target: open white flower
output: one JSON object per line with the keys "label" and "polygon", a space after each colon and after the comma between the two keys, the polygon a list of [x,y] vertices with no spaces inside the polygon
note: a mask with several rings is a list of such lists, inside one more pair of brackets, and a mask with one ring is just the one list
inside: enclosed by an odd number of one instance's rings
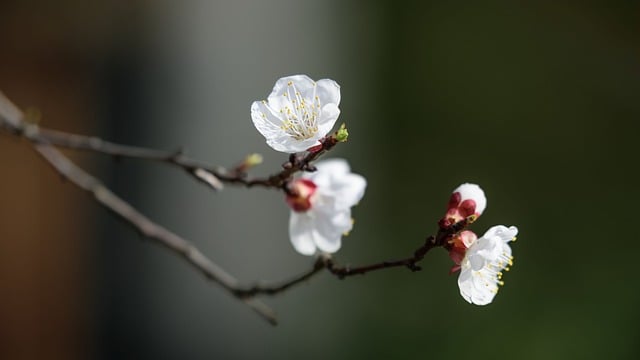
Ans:
{"label": "open white flower", "polygon": [[319,140],[326,136],[332,129],[340,113],[338,106],[340,102],[340,87],[335,81],[328,79],[323,79],[316,82],[305,75],[294,75],[280,78],[276,83],[266,101],[254,101],[251,107],[251,116],[255,127],[266,139],[267,144],[275,150],[290,153],[300,152],[320,144]]}
{"label": "open white flower", "polygon": [[287,200],[292,209],[289,225],[289,232],[291,241],[296,251],[304,255],[313,255],[317,250],[327,253],[333,253],[339,250],[341,246],[341,237],[352,229],[353,225],[350,209],[362,199],[366,186],[366,180],[360,175],[351,173],[348,163],[341,159],[330,159],[316,163],[317,171],[312,173],[306,173],[300,178],[293,181],[290,185]]}
{"label": "open white flower", "polygon": [[451,225],[464,219],[471,215],[480,216],[486,208],[487,200],[483,190],[476,184],[465,183],[456,188],[453,192],[448,203],[447,212],[444,217],[440,222],[442,226],[446,226]]}
{"label": "open white flower", "polygon": [[461,295],[467,302],[479,305],[485,305],[491,303],[499,288],[503,283],[501,279],[503,269],[508,271],[513,262],[512,252],[508,242],[515,240],[518,230],[515,226],[507,227],[500,225],[491,228],[481,237],[476,240],[471,237],[472,241],[468,246],[465,254],[459,265],[461,270],[458,280]]}

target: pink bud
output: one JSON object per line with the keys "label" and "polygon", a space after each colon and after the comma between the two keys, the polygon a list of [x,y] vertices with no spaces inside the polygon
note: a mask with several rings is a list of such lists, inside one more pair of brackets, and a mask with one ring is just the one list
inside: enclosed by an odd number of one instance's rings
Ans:
{"label": "pink bud", "polygon": [[448,227],[472,215],[480,216],[486,207],[487,201],[484,192],[478,185],[474,184],[464,183],[454,190],[450,198],[445,216],[440,221],[440,227]]}
{"label": "pink bud", "polygon": [[292,181],[288,186],[286,200],[287,204],[296,212],[307,212],[312,206],[312,198],[315,193],[317,186],[313,181],[303,178]]}
{"label": "pink bud", "polygon": [[454,273],[460,269],[460,265],[466,254],[467,249],[477,240],[477,236],[474,232],[467,230],[461,232],[453,237],[445,244],[445,248],[449,251],[449,257],[454,261],[455,265],[451,268],[450,273]]}

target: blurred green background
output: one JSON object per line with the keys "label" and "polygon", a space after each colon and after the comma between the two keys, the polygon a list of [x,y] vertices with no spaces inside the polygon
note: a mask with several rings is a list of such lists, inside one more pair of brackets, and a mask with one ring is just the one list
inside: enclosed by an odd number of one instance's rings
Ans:
{"label": "blurred green background", "polygon": [[[354,171],[368,177],[367,195],[355,210],[356,226],[336,258],[340,263],[357,265],[408,256],[435,229],[452,189],[464,182],[480,183],[488,197],[488,209],[472,227],[479,235],[494,224],[518,225],[519,239],[513,246],[515,264],[494,302],[484,308],[468,304],[460,297],[447,254],[439,249],[428,254],[419,273],[393,269],[341,281],[326,274],[274,298],[264,299],[279,312],[281,324],[273,328],[165,250],[145,241],[68,185],[63,185],[33,156],[23,155],[43,183],[20,182],[8,161],[29,151],[4,135],[0,136],[3,155],[3,181],[19,183],[9,191],[19,198],[37,188],[70,193],[77,205],[65,207],[66,218],[83,217],[49,233],[54,243],[34,234],[34,250],[55,269],[66,266],[54,281],[70,285],[59,291],[34,291],[40,301],[24,303],[33,293],[16,291],[14,274],[34,267],[32,252],[12,268],[4,267],[0,305],[4,320],[0,327],[0,353],[8,358],[195,359],[372,359],[395,358],[637,359],[640,355],[638,332],[640,294],[632,255],[640,250],[632,234],[638,200],[636,169],[640,84],[638,33],[640,5],[637,1],[489,1],[481,2],[301,1],[179,1],[83,2],[3,2],[0,6],[0,39],[5,48],[0,64],[0,89],[22,106],[37,106],[44,114],[43,125],[94,134],[117,142],[168,149],[184,145],[193,157],[228,166],[252,152],[263,152],[267,161],[255,173],[271,174],[287,156],[270,151],[248,117],[250,102],[267,97],[277,77],[299,73],[336,80],[342,87],[341,121],[348,123],[351,141],[329,155],[348,158]],[[132,161],[114,162],[98,156],[81,155],[77,160],[155,220],[193,241],[208,255],[245,282],[284,279],[308,268],[313,260],[296,254],[287,239],[288,210],[277,191],[231,188],[215,195],[174,169]],[[7,200],[0,211],[0,240],[10,243],[16,236],[13,206]],[[28,313],[49,313],[54,299],[68,315],[49,322]],[[31,280],[35,290],[52,281],[36,271]],[[62,265],[54,249],[73,243]],[[76,225],[87,230],[69,237],[55,236]],[[15,254],[9,245],[3,245],[4,254]]]}

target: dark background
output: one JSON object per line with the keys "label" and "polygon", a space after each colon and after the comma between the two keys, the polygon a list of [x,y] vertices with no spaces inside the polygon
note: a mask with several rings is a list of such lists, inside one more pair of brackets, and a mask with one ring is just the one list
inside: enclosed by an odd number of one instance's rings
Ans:
{"label": "dark background", "polygon": [[[407,256],[435,229],[451,190],[464,181],[480,183],[488,197],[488,208],[473,228],[479,235],[494,224],[516,225],[521,230],[513,249],[516,261],[494,303],[484,307],[469,305],[459,295],[455,276],[446,275],[451,264],[444,250],[428,254],[419,273],[396,269],[340,281],[326,274],[274,298],[264,299],[279,312],[281,324],[273,328],[161,247],[145,241],[51,171],[21,141],[0,134],[0,357],[10,359],[159,358],[212,359],[281,358],[342,359],[399,358],[636,359],[640,354],[638,331],[640,293],[635,276],[637,185],[636,170],[640,83],[637,1],[346,2],[244,1],[62,1],[0,2],[0,90],[22,107],[40,110],[43,126],[96,135],[116,142],[167,149],[185,146],[191,156],[229,166],[253,151],[265,154],[266,162],[255,172],[268,175],[287,157],[271,151],[249,121],[250,102],[267,97],[277,77],[298,73],[335,79],[342,87],[341,120],[349,124],[350,141],[329,155],[345,157],[369,182],[366,196],[355,210],[356,226],[335,258],[342,263],[360,264]],[[231,188],[215,195],[174,169],[159,165],[72,153],[74,159],[155,220],[196,243],[210,257],[244,281],[284,279],[309,267],[313,261],[294,252],[287,238],[288,211],[279,193],[268,190]]]}

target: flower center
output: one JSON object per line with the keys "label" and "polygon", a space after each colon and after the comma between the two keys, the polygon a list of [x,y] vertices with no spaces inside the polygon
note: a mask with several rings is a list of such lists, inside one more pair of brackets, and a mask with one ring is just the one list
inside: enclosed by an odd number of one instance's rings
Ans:
{"label": "flower center", "polygon": [[293,82],[289,82],[287,90],[282,95],[288,100],[283,108],[280,109],[280,113],[283,115],[284,119],[281,129],[297,140],[304,140],[314,137],[318,131],[318,124],[317,120],[320,112],[321,106],[319,98],[316,94],[316,85],[314,82],[313,100],[303,98],[301,94],[296,88]]}

